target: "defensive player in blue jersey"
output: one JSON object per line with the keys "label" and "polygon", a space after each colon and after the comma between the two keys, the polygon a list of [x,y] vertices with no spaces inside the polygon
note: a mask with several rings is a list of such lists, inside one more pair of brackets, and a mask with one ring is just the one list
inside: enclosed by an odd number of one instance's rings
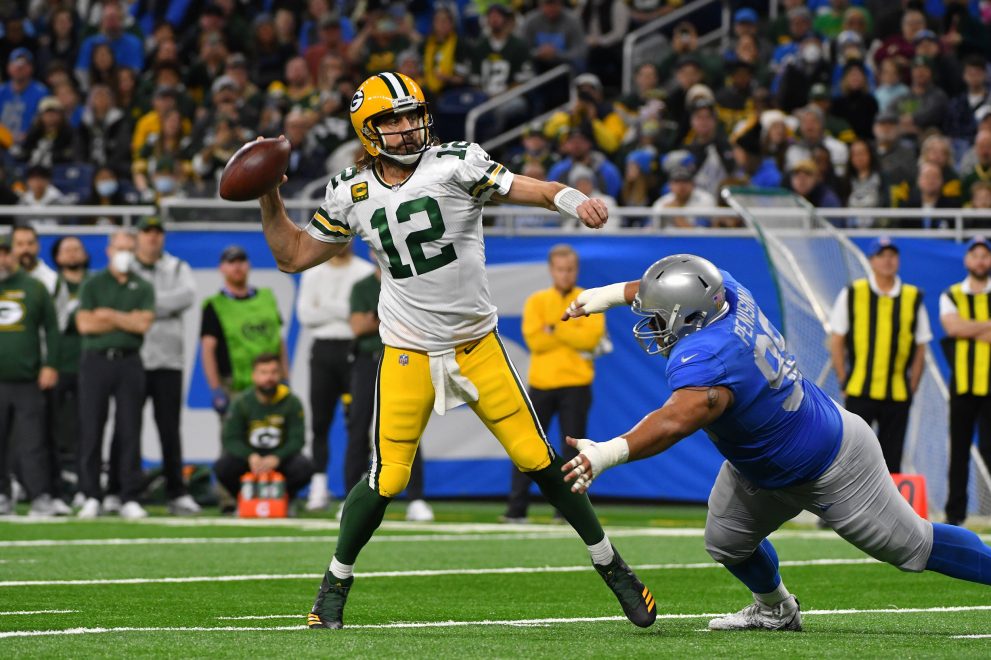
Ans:
{"label": "defensive player in blue jersey", "polygon": [[962,579],[991,585],[991,550],[969,529],[931,523],[917,515],[897,490],[888,474],[876,435],[861,418],[842,409],[812,382],[804,379],[781,334],[769,322],[745,287],[707,260],[691,255],[672,255],[652,264],[639,282],[620,283],[584,291],[566,313],[569,318],[628,304],[641,318],[633,332],[647,353],[667,356],[666,374],[672,395],[662,407],[646,416],[629,432],[605,442],[568,438],[581,454],[562,467],[575,492],[585,492],[594,479],[611,466],[656,455],[699,429],[704,429],[726,459],[711,492],[705,531],[706,550],[752,591],[755,602],[734,615],[713,619],[708,626],[716,630],[758,629],[801,630],[800,605],[780,580],[777,554],[767,536],[804,509],[815,513],[842,537],[871,556],[907,571],[931,570]]}

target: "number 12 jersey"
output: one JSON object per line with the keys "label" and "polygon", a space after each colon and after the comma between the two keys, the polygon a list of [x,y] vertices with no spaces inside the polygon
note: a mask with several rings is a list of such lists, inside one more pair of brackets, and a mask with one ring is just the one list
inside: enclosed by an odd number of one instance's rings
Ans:
{"label": "number 12 jersey", "polygon": [[326,188],[325,200],[307,226],[307,232],[317,240],[333,243],[350,241],[357,234],[369,244],[382,271],[382,288],[378,310],[381,336],[385,345],[422,351],[442,351],[482,337],[495,329],[497,320],[486,277],[482,217],[483,204],[494,194],[508,194],[514,175],[474,143],[456,142],[428,148],[407,180],[393,187],[383,182],[374,167],[361,170],[351,167],[331,179]]}

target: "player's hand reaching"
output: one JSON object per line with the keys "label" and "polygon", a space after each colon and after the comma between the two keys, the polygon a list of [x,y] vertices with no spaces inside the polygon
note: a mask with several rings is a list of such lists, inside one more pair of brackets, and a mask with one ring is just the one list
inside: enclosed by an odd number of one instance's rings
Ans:
{"label": "player's hand reaching", "polygon": [[562,316],[562,321],[566,321],[571,318],[575,318],[603,312],[614,307],[627,304],[625,294],[626,282],[622,282],[600,287],[596,287],[583,290],[568,307]]}
{"label": "player's hand reaching", "polygon": [[625,438],[618,437],[606,442],[599,443],[586,439],[578,439],[568,436],[565,441],[571,446],[576,448],[580,453],[561,468],[565,474],[564,478],[565,482],[573,482],[571,490],[576,493],[586,493],[594,479],[607,469],[626,461],[629,455],[629,447]]}
{"label": "player's hand reaching", "polygon": [[606,223],[608,219],[608,210],[604,202],[600,199],[590,198],[583,202],[577,206],[577,212],[579,219],[585,226],[595,229],[603,227]]}

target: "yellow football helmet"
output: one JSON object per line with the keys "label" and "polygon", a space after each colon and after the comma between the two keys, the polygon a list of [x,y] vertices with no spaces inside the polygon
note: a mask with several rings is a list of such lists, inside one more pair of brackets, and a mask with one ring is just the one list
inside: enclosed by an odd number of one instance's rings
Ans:
{"label": "yellow football helmet", "polygon": [[[413,79],[401,73],[385,72],[370,77],[361,84],[353,96],[350,106],[350,114],[352,125],[359,139],[371,156],[383,155],[403,164],[413,164],[429,146],[432,118],[428,111],[423,91]],[[392,153],[386,149],[383,132],[376,126],[376,122],[387,114],[398,113],[417,112],[419,125],[412,129],[396,132],[402,135],[405,143],[408,135],[419,133],[420,144],[403,154]]]}

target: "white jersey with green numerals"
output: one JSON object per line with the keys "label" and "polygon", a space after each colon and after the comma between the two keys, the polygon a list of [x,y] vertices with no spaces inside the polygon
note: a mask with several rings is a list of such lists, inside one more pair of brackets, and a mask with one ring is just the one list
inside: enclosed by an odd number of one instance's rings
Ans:
{"label": "white jersey with green numerals", "polygon": [[494,194],[508,194],[514,175],[494,160],[476,143],[456,142],[428,148],[411,176],[400,186],[387,186],[372,167],[360,171],[352,167],[332,178],[327,187],[325,199],[306,229],[311,236],[323,242],[346,242],[359,234],[371,247],[383,272],[379,310],[381,336],[386,345],[425,351],[441,351],[481,337],[496,328],[496,309],[491,301],[486,274],[482,225],[482,206]]}

